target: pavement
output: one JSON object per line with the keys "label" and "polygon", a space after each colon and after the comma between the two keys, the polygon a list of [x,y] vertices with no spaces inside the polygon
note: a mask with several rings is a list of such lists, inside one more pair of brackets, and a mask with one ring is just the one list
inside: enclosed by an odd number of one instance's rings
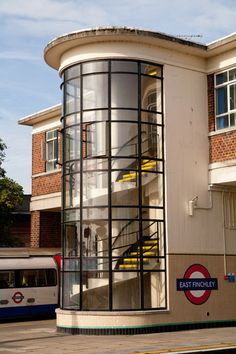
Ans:
{"label": "pavement", "polygon": [[128,354],[134,354],[189,353],[236,353],[236,327],[229,327],[184,331],[160,333],[156,334],[101,336],[75,335],[57,333],[55,320],[43,320],[41,321],[36,321],[4,323],[0,323],[0,354],[14,354],[18,353],[37,354]]}

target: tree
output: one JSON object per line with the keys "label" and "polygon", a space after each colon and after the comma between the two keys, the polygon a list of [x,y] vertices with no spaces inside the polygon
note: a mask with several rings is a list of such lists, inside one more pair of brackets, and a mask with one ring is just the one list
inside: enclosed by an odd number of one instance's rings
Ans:
{"label": "tree", "polygon": [[11,179],[6,176],[6,172],[2,166],[6,155],[5,151],[7,147],[0,137],[0,247],[6,247],[21,246],[20,241],[11,237],[9,232],[12,221],[12,213],[16,206],[22,204],[23,200],[23,189],[18,183]]}

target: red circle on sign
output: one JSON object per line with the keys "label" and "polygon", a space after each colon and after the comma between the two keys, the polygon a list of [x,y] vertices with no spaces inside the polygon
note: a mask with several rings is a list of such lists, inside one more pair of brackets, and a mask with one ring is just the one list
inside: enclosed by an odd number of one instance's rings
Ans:
{"label": "red circle on sign", "polygon": [[[211,293],[211,290],[204,290],[203,294],[201,296],[197,296],[190,290],[186,290],[185,293],[186,296],[189,301],[194,304],[198,305],[202,304],[207,301]],[[207,269],[203,266],[199,264],[193,264],[195,265],[191,265],[186,271],[184,275],[184,279],[188,279],[191,278],[191,275],[196,272],[201,273],[203,277],[201,278],[210,278],[210,275]]]}
{"label": "red circle on sign", "polygon": [[17,292],[13,294],[15,295],[12,296],[12,300],[17,304],[21,303],[24,298],[23,294],[21,292]]}

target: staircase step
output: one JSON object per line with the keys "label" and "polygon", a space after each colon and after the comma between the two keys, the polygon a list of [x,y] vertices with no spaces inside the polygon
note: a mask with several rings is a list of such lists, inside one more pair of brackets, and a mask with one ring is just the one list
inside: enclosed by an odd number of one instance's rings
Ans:
{"label": "staircase step", "polygon": [[[144,252],[150,250],[157,250],[158,246],[157,248],[156,242],[155,245],[143,245],[142,248]],[[142,247],[138,246],[138,250],[142,249],[140,248]]]}
{"label": "staircase step", "polygon": [[[140,263],[140,258],[124,258],[124,261],[123,259],[124,264],[127,264]],[[143,263],[148,263],[149,261],[149,259],[147,258],[143,258]]]}
{"label": "staircase step", "polygon": [[[146,256],[156,256],[156,252],[154,251],[145,251],[142,253]],[[140,256],[140,253],[138,252],[131,252],[130,255],[133,256]]]}
{"label": "staircase step", "polygon": [[157,245],[157,240],[144,240],[143,244],[144,242],[144,245]]}
{"label": "staircase step", "polygon": [[126,270],[131,269],[137,269],[137,264],[120,264],[119,267],[119,269],[128,269]]}

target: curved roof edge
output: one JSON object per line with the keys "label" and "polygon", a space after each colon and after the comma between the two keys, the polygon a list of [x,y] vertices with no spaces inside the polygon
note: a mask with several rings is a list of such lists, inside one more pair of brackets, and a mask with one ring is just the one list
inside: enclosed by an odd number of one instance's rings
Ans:
{"label": "curved roof edge", "polygon": [[156,32],[148,30],[141,29],[128,27],[115,27],[100,27],[76,31],[65,34],[54,39],[45,47],[44,52],[44,58],[47,64],[55,69],[58,69],[60,65],[60,58],[63,53],[68,50],[72,48],[76,45],[84,44],[86,39],[86,43],[90,43],[95,41],[104,40],[110,40],[107,38],[112,37],[113,41],[118,40],[131,39],[131,37],[133,41],[140,41],[141,37],[145,38],[145,42],[149,43],[160,39],[163,43],[166,42],[170,43],[171,42],[176,45],[184,46],[206,52],[207,50],[207,45],[183,39],[160,32]]}

